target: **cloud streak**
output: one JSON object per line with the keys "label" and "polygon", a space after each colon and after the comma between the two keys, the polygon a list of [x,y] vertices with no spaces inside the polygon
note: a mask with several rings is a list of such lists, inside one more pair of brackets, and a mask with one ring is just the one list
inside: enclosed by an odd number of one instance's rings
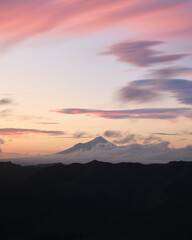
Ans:
{"label": "cloud streak", "polygon": [[56,125],[61,123],[55,122],[35,122],[36,124],[47,125]]}
{"label": "cloud streak", "polygon": [[14,128],[0,128],[0,136],[3,135],[9,135],[14,136],[28,134],[39,134],[56,135],[62,135],[65,133],[62,131],[51,131],[35,129],[30,129]]}
{"label": "cloud streak", "polygon": [[164,141],[160,138],[152,135],[150,135],[146,137],[139,134],[135,134],[127,132],[121,133],[123,132],[118,131],[108,130],[103,133],[103,134],[105,137],[112,138],[114,144],[126,144],[141,143],[146,144],[153,143],[162,142]]}
{"label": "cloud streak", "polygon": [[177,136],[181,134],[171,133],[164,133],[160,132],[158,133],[152,133],[150,134],[156,135],[169,136]]}
{"label": "cloud streak", "polygon": [[93,115],[104,118],[109,119],[175,119],[183,116],[184,117],[192,118],[192,108],[150,108],[142,109],[122,110],[97,110],[91,109],[71,108],[67,108],[65,109],[55,110],[54,112],[65,114],[74,115],[78,114],[87,115]]}
{"label": "cloud streak", "polygon": [[139,136],[140,135],[132,134],[126,134],[125,136],[120,138],[113,141],[115,144],[120,144],[135,143],[136,142]]}
{"label": "cloud streak", "polygon": [[75,132],[72,136],[72,138],[89,138],[91,137],[87,134],[89,133],[83,132],[77,131],[79,132]]}
{"label": "cloud streak", "polygon": [[2,98],[4,99],[0,99],[0,106],[6,105],[13,104],[13,100],[9,98]]}
{"label": "cloud streak", "polygon": [[192,76],[192,68],[182,67],[171,67],[167,68],[164,68],[152,70],[151,71],[150,75],[153,77],[158,78],[156,79],[161,79],[174,78],[180,76],[178,77],[183,76]]}
{"label": "cloud streak", "polygon": [[0,113],[0,117],[6,117],[10,115],[12,111],[13,110],[7,109],[3,109],[5,110],[1,110]]}
{"label": "cloud streak", "polygon": [[169,95],[173,97],[180,103],[190,105],[192,104],[192,81],[183,79],[169,79],[165,80],[153,79],[146,79],[144,80],[139,80],[133,81],[129,83],[118,91],[118,96],[120,100],[124,102],[128,102],[132,101],[141,103],[150,101],[162,97],[164,93],[168,93]]}
{"label": "cloud streak", "polygon": [[165,42],[159,41],[137,41],[133,42],[129,41],[130,42],[124,42],[116,44],[111,46],[105,51],[100,54],[103,55],[111,55],[116,57],[118,61],[130,64],[136,66],[141,67],[145,67],[156,64],[168,62],[171,62],[179,60],[187,56],[187,54],[164,54],[164,52],[159,51],[152,49],[152,47],[160,45],[164,43]]}
{"label": "cloud streak", "polygon": [[[0,145],[2,145],[6,142],[4,140],[0,138]],[[0,153],[2,153],[2,150],[0,146]]]}
{"label": "cloud streak", "polygon": [[[52,32],[54,35],[79,34],[87,34],[116,25],[125,24],[127,28],[134,27],[145,29],[149,31],[164,33],[184,34],[189,33],[191,34],[191,10],[191,0],[174,0],[168,1],[162,0],[158,0],[150,2],[147,0],[137,0],[133,1],[121,0],[94,0],[90,1],[82,0],[35,0],[31,1],[27,0],[0,0],[0,14],[1,18],[0,37],[7,40],[7,44],[23,39]],[[180,19],[182,19],[183,24],[179,23]],[[165,19],[167,25],[164,24]]]}
{"label": "cloud streak", "polygon": [[120,131],[108,130],[103,133],[103,134],[105,137],[114,138],[118,138],[122,136],[122,133]]}

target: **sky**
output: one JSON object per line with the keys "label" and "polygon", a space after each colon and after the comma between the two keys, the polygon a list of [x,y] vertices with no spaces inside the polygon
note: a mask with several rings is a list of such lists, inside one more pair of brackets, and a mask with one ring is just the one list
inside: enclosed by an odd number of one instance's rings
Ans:
{"label": "sky", "polygon": [[185,150],[189,151],[192,140],[192,17],[192,0],[91,0],[0,0],[0,77],[1,81],[0,96],[0,159],[52,154],[68,148],[79,142],[86,142],[98,136],[102,136],[119,146],[138,144],[144,148],[148,144],[155,146],[165,146],[176,151],[181,151],[185,156]]}

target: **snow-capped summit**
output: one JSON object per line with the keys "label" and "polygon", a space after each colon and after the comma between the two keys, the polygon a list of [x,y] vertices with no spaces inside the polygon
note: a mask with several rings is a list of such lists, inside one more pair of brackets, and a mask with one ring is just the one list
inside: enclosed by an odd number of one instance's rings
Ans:
{"label": "snow-capped summit", "polygon": [[59,154],[66,154],[74,152],[81,150],[82,151],[88,151],[94,148],[95,147],[102,147],[102,148],[106,146],[110,146],[108,145],[115,147],[115,145],[111,143],[101,136],[100,136],[88,142],[84,143],[79,143],[68,149],[63,151],[59,152]]}

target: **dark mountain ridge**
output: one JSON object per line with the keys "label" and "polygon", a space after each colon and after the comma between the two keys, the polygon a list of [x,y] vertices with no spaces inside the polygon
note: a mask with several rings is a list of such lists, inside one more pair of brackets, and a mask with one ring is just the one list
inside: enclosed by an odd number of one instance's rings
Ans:
{"label": "dark mountain ridge", "polygon": [[0,163],[0,195],[1,229],[0,233],[3,239],[28,239],[33,240],[42,239],[129,239],[133,240],[142,239],[177,239],[192,239],[191,223],[192,219],[192,162],[171,162],[167,164],[152,164],[146,165],[138,163],[120,163],[116,164],[101,162],[95,160],[86,164],[81,164],[77,163],[66,165],[60,163],[47,166],[34,166],[24,167],[10,163]]}

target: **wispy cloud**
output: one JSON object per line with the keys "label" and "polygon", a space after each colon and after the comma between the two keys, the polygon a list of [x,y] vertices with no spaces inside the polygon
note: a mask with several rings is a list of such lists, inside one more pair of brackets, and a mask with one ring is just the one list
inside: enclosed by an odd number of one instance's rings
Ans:
{"label": "wispy cloud", "polygon": [[148,102],[152,100],[158,100],[160,97],[161,99],[161,93],[157,87],[156,86],[155,82],[151,80],[151,81],[146,80],[145,79],[145,83],[147,83],[146,81],[148,81],[149,84],[143,84],[144,80],[136,81],[129,82],[126,86],[125,86],[121,88],[117,91],[117,95],[118,99],[119,100],[123,102],[130,102],[132,101],[140,103]]}
{"label": "wispy cloud", "polygon": [[0,159],[4,159],[2,160],[7,159],[11,159],[12,162],[12,159],[18,158],[16,159],[22,159],[23,157],[23,159],[29,156],[26,152],[26,154],[18,153],[11,153],[2,151],[1,153],[0,151]]}
{"label": "wispy cloud", "polygon": [[38,121],[42,120],[40,121],[46,121],[51,120],[49,118],[41,116],[32,115],[28,115],[24,114],[26,115],[17,115],[16,118],[21,121],[26,120],[40,120]]}
{"label": "wispy cloud", "polygon": [[173,133],[166,133],[158,132],[156,133],[152,133],[150,134],[156,135],[169,136],[177,136],[181,134]]}
{"label": "wispy cloud", "polygon": [[118,138],[122,136],[122,133],[120,131],[108,130],[106,131],[102,134],[106,137],[112,138],[110,137],[114,138]]}
{"label": "wispy cloud", "polygon": [[7,107],[10,105],[13,105],[14,103],[13,99],[9,98],[3,98],[1,99],[0,100],[0,107],[4,107],[6,106],[6,109],[0,110],[0,117],[6,117],[10,115],[12,111],[12,109],[8,109]]}
{"label": "wispy cloud", "polygon": [[75,132],[72,137],[75,138],[86,138],[91,136],[88,136],[88,133],[84,132],[77,131],[79,132]]}
{"label": "wispy cloud", "polygon": [[116,44],[111,46],[105,51],[100,54],[105,55],[111,55],[116,56],[118,61],[141,67],[145,67],[156,64],[167,62],[171,62],[182,59],[183,58],[187,56],[187,54],[166,54],[163,52],[155,50],[151,47],[157,46],[164,43],[165,42],[159,41],[127,41],[129,42],[124,42]]}
{"label": "wispy cloud", "polygon": [[0,106],[13,104],[13,100],[10,98],[2,98],[4,99],[0,99]]}
{"label": "wispy cloud", "polygon": [[3,135],[11,135],[15,136],[16,135],[33,134],[40,134],[57,135],[61,135],[66,134],[62,131],[52,131],[44,130],[34,129],[30,129],[14,128],[0,128],[0,136]]}
{"label": "wispy cloud", "polygon": [[35,122],[36,124],[47,125],[56,125],[61,123],[55,122]]}
{"label": "wispy cloud", "polygon": [[[169,33],[182,34],[191,33],[191,4],[191,0],[174,0],[168,1],[162,0],[158,0],[150,2],[147,0],[137,0],[133,1],[121,0],[94,0],[90,1],[82,0],[72,0],[68,1],[64,0],[35,0],[31,1],[27,0],[0,0],[0,9],[1,23],[0,34],[1,38],[7,39],[6,45],[16,41],[34,36],[52,32],[55,35],[74,34],[86,34],[123,23],[126,24],[127,28],[134,27],[138,30],[139,26],[147,31],[152,30],[153,32],[171,34]],[[178,23],[182,19],[183,24]],[[166,25],[164,22],[166,19]]]}
{"label": "wispy cloud", "polygon": [[77,139],[86,138],[90,138],[94,137],[90,134],[86,132],[82,131],[78,131],[72,134],[67,134],[63,137],[57,137],[60,138],[70,138]]}
{"label": "wispy cloud", "polygon": [[159,137],[151,135],[143,139],[143,144],[148,144],[165,142],[166,141],[164,141]]}
{"label": "wispy cloud", "polygon": [[126,134],[125,136],[118,138],[120,139],[115,139],[113,142],[116,144],[122,144],[133,143],[137,142],[137,140],[139,136],[135,134]]}
{"label": "wispy cloud", "polygon": [[184,67],[170,67],[166,68],[162,68],[153,70],[150,71],[150,75],[154,78],[162,79],[173,78],[183,76],[189,76],[191,75],[192,77],[192,68]]}
{"label": "wispy cloud", "polygon": [[183,104],[186,104],[191,105],[192,103],[192,81],[183,79],[166,79],[168,80],[151,79],[149,80],[147,79],[143,80],[139,80],[133,81],[129,83],[118,91],[118,95],[119,99],[125,102],[135,101],[136,102],[147,102],[161,97],[163,93],[169,93],[171,97],[173,97],[179,102]]}
{"label": "wispy cloud", "polygon": [[[0,138],[0,145],[2,145],[6,142],[4,140]],[[0,148],[0,154],[2,151],[1,146]]]}
{"label": "wispy cloud", "polygon": [[0,113],[0,117],[6,117],[10,115],[12,111],[11,109],[3,109],[5,110],[1,110]]}
{"label": "wispy cloud", "polygon": [[89,109],[71,108],[67,108],[65,109],[55,110],[54,112],[60,113],[63,114],[80,114],[95,115],[99,117],[110,119],[175,119],[182,116],[190,118],[192,118],[192,108],[150,108],[142,109],[122,110],[99,110]]}
{"label": "wispy cloud", "polygon": [[125,132],[109,130],[108,130],[103,133],[103,134],[105,137],[112,138],[114,144],[126,144],[141,143],[146,144],[153,143],[162,142],[164,141],[160,138],[152,135],[146,136],[148,137],[138,134],[131,133],[127,131]]}

